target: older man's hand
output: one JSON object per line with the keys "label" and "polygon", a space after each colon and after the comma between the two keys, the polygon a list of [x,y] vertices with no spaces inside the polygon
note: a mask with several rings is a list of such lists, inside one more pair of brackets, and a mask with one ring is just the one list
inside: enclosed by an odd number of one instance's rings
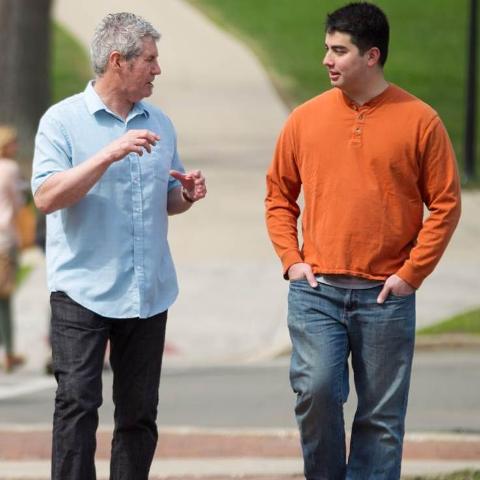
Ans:
{"label": "older man's hand", "polygon": [[170,175],[176,179],[180,181],[187,197],[189,201],[194,202],[199,200],[205,197],[207,192],[205,179],[203,175],[200,170],[195,170],[188,172],[184,173],[174,170],[170,170]]}
{"label": "older man's hand", "polygon": [[111,163],[121,160],[130,153],[135,153],[141,156],[145,150],[150,153],[152,148],[160,138],[156,133],[146,129],[141,130],[130,130],[104,148],[102,152]]}

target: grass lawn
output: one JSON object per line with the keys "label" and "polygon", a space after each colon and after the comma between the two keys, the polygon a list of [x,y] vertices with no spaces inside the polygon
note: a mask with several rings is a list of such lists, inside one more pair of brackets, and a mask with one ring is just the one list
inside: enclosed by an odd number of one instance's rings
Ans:
{"label": "grass lawn", "polygon": [[480,480],[480,471],[462,471],[464,472],[459,472],[448,475],[434,476],[430,476],[426,477],[422,476],[410,477],[406,477],[402,480]]}
{"label": "grass lawn", "polygon": [[480,308],[478,308],[455,316],[437,324],[422,329],[417,332],[419,334],[430,335],[454,333],[471,334],[480,335]]}
{"label": "grass lawn", "polygon": [[21,264],[17,270],[16,275],[16,282],[17,288],[24,282],[31,272],[32,270],[32,266],[28,264]]}
{"label": "grass lawn", "polygon": [[66,97],[84,90],[88,81],[92,76],[89,60],[87,53],[72,35],[61,26],[56,23],[52,23],[51,87],[52,91],[51,104],[55,103]]}
{"label": "grass lawn", "polygon": [[[390,54],[386,66],[386,75],[389,80],[410,91],[432,105],[440,114],[446,124],[452,138],[460,164],[462,160],[464,121],[464,100],[466,61],[467,0],[440,0],[420,2],[416,0],[377,0],[376,3],[388,14],[391,25],[391,39]],[[288,105],[293,106],[315,95],[329,87],[325,70],[321,64],[324,51],[324,24],[325,14],[346,3],[345,0],[260,0],[190,0],[191,4],[199,8],[220,25],[242,39],[257,55],[268,71],[278,91]],[[478,141],[477,173],[480,177],[480,141]],[[477,126],[480,133],[480,118]]]}

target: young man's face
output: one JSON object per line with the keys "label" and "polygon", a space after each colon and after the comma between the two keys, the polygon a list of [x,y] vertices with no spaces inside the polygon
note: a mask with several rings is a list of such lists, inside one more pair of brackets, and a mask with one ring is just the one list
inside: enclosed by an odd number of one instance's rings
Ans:
{"label": "young man's face", "polygon": [[127,62],[124,77],[124,87],[129,100],[133,103],[151,95],[153,91],[153,82],[156,76],[160,74],[161,70],[158,61],[158,52],[156,42],[150,37],[146,37],[143,41],[143,49],[139,56]]}
{"label": "young man's face", "polygon": [[366,51],[362,56],[357,46],[352,43],[350,34],[335,31],[331,33],[327,32],[325,40],[325,47],[326,53],[322,64],[326,66],[332,86],[337,87],[346,92],[357,91],[364,83],[365,77],[368,71],[368,56]]}

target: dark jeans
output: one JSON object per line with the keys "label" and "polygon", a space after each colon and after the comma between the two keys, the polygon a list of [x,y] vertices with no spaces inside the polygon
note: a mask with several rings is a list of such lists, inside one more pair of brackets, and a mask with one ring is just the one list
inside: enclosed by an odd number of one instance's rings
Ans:
{"label": "dark jeans", "polygon": [[110,361],[113,372],[113,399],[115,406],[114,420],[115,424],[112,445],[110,476],[111,480],[147,480],[158,437],[156,422],[159,385],[167,315],[166,311],[147,319],[113,319],[100,316],[79,305],[62,292],[53,292],[51,296],[53,369],[58,385],[55,402],[52,457],[52,480],[94,480],[96,476],[94,462],[98,421],[98,409],[102,402],[102,374],[104,357],[108,340],[110,340]]}

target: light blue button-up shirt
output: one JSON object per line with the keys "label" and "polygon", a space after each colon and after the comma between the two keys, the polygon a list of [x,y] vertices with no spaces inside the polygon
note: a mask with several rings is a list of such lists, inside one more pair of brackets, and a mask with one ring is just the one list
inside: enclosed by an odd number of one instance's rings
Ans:
{"label": "light blue button-up shirt", "polygon": [[79,304],[103,316],[113,318],[147,318],[168,309],[178,294],[177,279],[167,239],[168,224],[167,205],[167,192],[181,184],[168,175],[170,169],[184,171],[177,152],[175,131],[170,119],[158,109],[144,102],[136,103],[125,120],[108,109],[97,94],[90,82],[84,92],[64,100],[50,108],[41,119],[36,138],[32,180],[33,194],[50,175],[79,165],[130,129],[148,129],[158,134],[160,139],[149,154],[130,154],[121,160],[112,164],[85,197],[73,206],[59,210],[47,215],[47,243],[46,247],[48,284],[50,291],[63,291]]}

